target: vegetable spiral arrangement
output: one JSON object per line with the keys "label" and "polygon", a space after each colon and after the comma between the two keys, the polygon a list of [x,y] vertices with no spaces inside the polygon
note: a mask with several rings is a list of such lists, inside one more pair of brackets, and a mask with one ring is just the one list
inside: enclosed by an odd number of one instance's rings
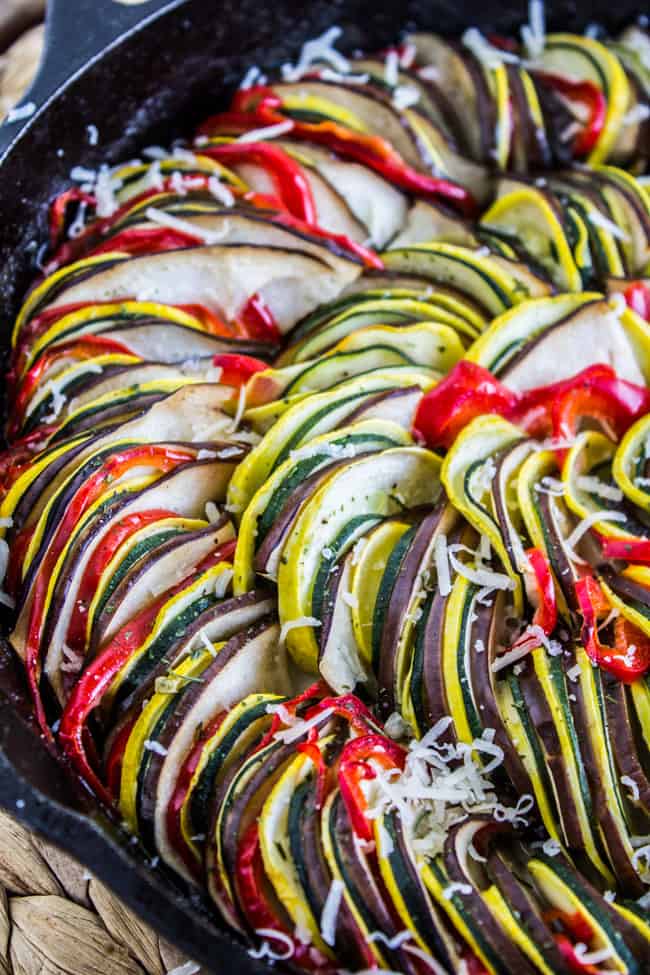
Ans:
{"label": "vegetable spiral arrangement", "polygon": [[15,322],[10,365],[8,447],[0,461],[2,592],[42,733],[149,851],[188,883],[205,889],[225,920],[255,943],[251,954],[323,973],[381,968],[408,974],[645,973],[650,955],[650,203],[646,172],[650,150],[650,38],[641,26],[615,40],[544,32],[541,7],[534,3],[521,45],[469,29],[459,43],[419,33],[377,56],[349,60],[334,48],[335,29],[308,45],[274,82],[252,68],[228,110],[204,122],[191,147],[145,149],[145,160],[71,174],[79,184],[52,201],[48,254]]}

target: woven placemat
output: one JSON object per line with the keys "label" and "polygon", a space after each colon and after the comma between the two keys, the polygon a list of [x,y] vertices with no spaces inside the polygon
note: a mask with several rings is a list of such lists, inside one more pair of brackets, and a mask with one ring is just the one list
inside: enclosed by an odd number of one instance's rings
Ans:
{"label": "woven placemat", "polygon": [[[5,813],[0,810],[0,975],[168,975],[198,975],[202,971],[146,925],[107,888],[71,857],[32,834]],[[0,0],[0,120],[31,85],[42,49],[44,29],[42,23],[33,23],[43,12],[44,0]],[[3,51],[2,47],[8,38],[13,42]],[[17,36],[21,26],[32,25]]]}
{"label": "woven placemat", "polygon": [[42,19],[45,4],[44,0],[0,0],[0,120],[4,117],[13,105],[18,101],[29,86],[36,72],[43,44],[44,30]]}
{"label": "woven placemat", "polygon": [[0,810],[0,975],[168,975],[199,975],[202,971],[146,925],[106,887],[72,858],[32,834]]}

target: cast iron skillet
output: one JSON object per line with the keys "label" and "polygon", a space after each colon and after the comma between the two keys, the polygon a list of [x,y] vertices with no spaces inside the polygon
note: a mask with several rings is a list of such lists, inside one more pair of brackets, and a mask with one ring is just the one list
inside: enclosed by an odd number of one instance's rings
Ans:
{"label": "cast iron skillet", "polygon": [[[402,30],[416,26],[454,35],[471,25],[513,33],[526,18],[525,2],[434,0],[315,0],[298,4],[283,0],[150,0],[139,6],[125,6],[106,0],[50,0],[45,57],[39,75],[23,103],[32,101],[39,107],[22,126],[15,123],[0,127],[0,353],[7,348],[12,322],[23,294],[35,272],[35,256],[45,236],[46,202],[67,184],[72,165],[92,166],[135,156],[140,147],[187,134],[201,117],[221,106],[251,64],[274,66],[295,59],[303,42],[336,22],[344,28],[344,48],[378,49],[396,38]],[[214,917],[208,906],[174,879],[149,866],[145,854],[99,812],[90,797],[50,755],[32,727],[19,664],[0,635],[0,804],[28,825],[73,854],[170,941],[215,973],[226,960],[231,972],[252,973],[264,969]],[[640,14],[638,0],[620,0],[613,11],[610,0],[589,0],[583,3],[547,0],[546,9],[550,28],[580,31],[594,20],[614,32]],[[89,146],[87,124],[98,126],[99,145]]]}

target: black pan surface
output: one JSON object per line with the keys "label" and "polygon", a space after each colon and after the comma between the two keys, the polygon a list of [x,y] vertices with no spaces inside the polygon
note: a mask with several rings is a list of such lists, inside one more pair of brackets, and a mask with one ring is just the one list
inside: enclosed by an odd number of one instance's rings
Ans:
{"label": "black pan surface", "polygon": [[[24,102],[33,101],[38,107],[21,128],[17,123],[0,126],[0,355],[7,349],[12,322],[24,293],[34,275],[39,245],[46,237],[46,203],[69,182],[70,167],[80,164],[92,167],[137,155],[138,148],[188,134],[199,119],[221,106],[252,63],[271,68],[296,57],[304,41],[336,23],[344,29],[342,45],[345,50],[381,48],[407,28],[431,29],[453,35],[472,25],[508,33],[516,30],[527,17],[525,2],[434,0],[313,0],[300,4],[285,0],[150,0],[139,6],[123,6],[110,0],[57,0],[49,6],[46,56],[40,74]],[[178,881],[151,868],[144,853],[98,811],[93,801],[46,749],[30,722],[20,667],[0,635],[0,804],[23,822],[74,855],[170,941],[213,972],[251,973],[269,969],[249,957],[245,947],[217,921],[201,898],[183,889]],[[580,31],[594,21],[614,32],[643,13],[637,0],[612,5],[606,0],[546,3],[549,28]],[[95,124],[100,132],[97,146],[90,146],[86,126]]]}

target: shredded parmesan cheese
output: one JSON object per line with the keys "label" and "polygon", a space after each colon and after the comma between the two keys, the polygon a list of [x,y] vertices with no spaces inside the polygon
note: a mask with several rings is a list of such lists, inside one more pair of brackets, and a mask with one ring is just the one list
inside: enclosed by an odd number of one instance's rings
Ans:
{"label": "shredded parmesan cheese", "polygon": [[640,792],[638,784],[634,779],[627,775],[622,775],[620,779],[621,784],[629,789],[630,795],[633,802],[637,802],[640,797]]}
{"label": "shredded parmesan cheese", "polygon": [[36,110],[36,105],[32,100],[23,105],[11,108],[5,117],[4,122],[6,124],[11,124],[20,121],[22,121],[32,116]]}
{"label": "shredded parmesan cheese", "polygon": [[304,616],[306,617],[299,618],[283,623],[280,632],[279,640],[281,644],[285,644],[287,635],[292,629],[304,626],[311,626],[318,627],[322,625],[320,620],[314,617]]}
{"label": "shredded parmesan cheese", "polygon": [[579,522],[566,540],[565,545],[570,552],[572,561],[579,563],[583,561],[575,551],[575,547],[585,534],[597,523],[603,521],[621,522],[626,520],[625,513],[608,510],[599,510],[591,513]]}
{"label": "shredded parmesan cheese", "polygon": [[282,65],[281,72],[283,80],[292,82],[299,81],[311,68],[316,62],[324,62],[328,64],[335,70],[342,73],[347,73],[350,66],[348,59],[335,49],[333,45],[342,34],[342,29],[337,26],[332,26],[320,36],[309,41],[304,44],[296,65],[286,64]]}
{"label": "shredded parmesan cheese", "polygon": [[220,231],[216,232],[194,225],[190,222],[166,212],[153,207],[148,207],[145,211],[145,215],[151,222],[177,230],[207,244],[215,243],[224,237],[228,231],[228,227],[227,222]]}
{"label": "shredded parmesan cheese", "polygon": [[251,143],[265,141],[276,138],[288,133],[293,129],[294,123],[289,118],[288,120],[269,126],[249,131],[239,136],[236,141],[242,143]]}
{"label": "shredded parmesan cheese", "polygon": [[605,499],[617,502],[622,501],[623,497],[623,491],[616,487],[606,484],[597,477],[582,475],[577,478],[577,486],[582,490],[589,493],[595,494]]}
{"label": "shredded parmesan cheese", "polygon": [[147,739],[144,742],[143,746],[145,750],[150,751],[160,756],[164,756],[167,755],[167,749],[159,743],[154,740]]}
{"label": "shredded parmesan cheese", "polygon": [[587,215],[590,223],[608,232],[612,236],[622,241],[629,242],[630,238],[618,225],[603,214],[596,210],[590,210]]}
{"label": "shredded parmesan cheese", "polygon": [[[249,949],[248,953],[251,958],[259,960],[267,957],[271,961],[280,961],[289,959],[294,953],[294,944],[292,940],[288,935],[281,931],[270,928],[260,928],[255,930],[255,934],[264,939],[259,949]],[[269,940],[278,942],[282,946],[283,950],[279,951],[274,950],[269,943]]]}
{"label": "shredded parmesan cheese", "polygon": [[324,942],[330,946],[335,945],[336,929],[336,924],[344,889],[343,882],[337,878],[333,878],[322,912],[320,924],[320,930]]}
{"label": "shredded parmesan cheese", "polygon": [[468,48],[483,65],[488,68],[495,68],[504,63],[518,63],[519,59],[517,55],[503,50],[492,45],[477,28],[469,28],[463,34],[461,40],[463,45]]}

